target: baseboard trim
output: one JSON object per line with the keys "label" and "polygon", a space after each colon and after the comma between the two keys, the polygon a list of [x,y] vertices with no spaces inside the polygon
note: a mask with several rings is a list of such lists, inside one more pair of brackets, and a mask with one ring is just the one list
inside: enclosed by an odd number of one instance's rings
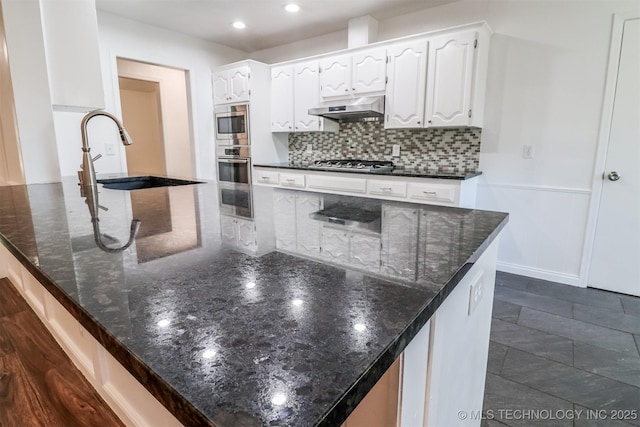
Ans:
{"label": "baseboard trim", "polygon": [[497,270],[499,271],[531,277],[539,279],[551,281],[578,287],[585,287],[585,285],[581,282],[580,277],[576,275],[558,272],[555,271],[520,265],[506,262],[498,261],[497,264]]}

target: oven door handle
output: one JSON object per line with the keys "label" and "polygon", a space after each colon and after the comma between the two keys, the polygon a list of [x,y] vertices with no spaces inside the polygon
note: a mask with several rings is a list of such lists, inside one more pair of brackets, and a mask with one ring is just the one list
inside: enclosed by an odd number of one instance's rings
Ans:
{"label": "oven door handle", "polygon": [[219,158],[218,161],[220,162],[229,163],[249,164],[249,159],[229,159]]}

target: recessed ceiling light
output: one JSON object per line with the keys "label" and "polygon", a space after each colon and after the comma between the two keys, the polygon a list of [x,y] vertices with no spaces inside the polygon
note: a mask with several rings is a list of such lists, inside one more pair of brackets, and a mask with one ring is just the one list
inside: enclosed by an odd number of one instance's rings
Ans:
{"label": "recessed ceiling light", "polygon": [[300,8],[297,4],[291,3],[290,3],[285,6],[285,10],[288,12],[293,13],[299,12]]}
{"label": "recessed ceiling light", "polygon": [[237,29],[242,29],[246,28],[246,24],[244,22],[240,21],[236,21],[234,22],[233,22],[232,26]]}

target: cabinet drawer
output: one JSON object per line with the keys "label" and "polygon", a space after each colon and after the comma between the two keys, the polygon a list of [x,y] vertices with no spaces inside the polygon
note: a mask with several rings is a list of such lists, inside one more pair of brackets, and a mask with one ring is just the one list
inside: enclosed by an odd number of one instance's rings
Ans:
{"label": "cabinet drawer", "polygon": [[449,203],[453,204],[455,202],[456,190],[455,186],[431,184],[420,184],[410,183],[408,187],[408,195],[410,199],[423,201],[427,202],[430,201],[442,203]]}
{"label": "cabinet drawer", "polygon": [[334,177],[323,175],[310,175],[307,177],[308,181],[308,189],[331,190],[343,192],[358,193],[366,193],[366,179]]}
{"label": "cabinet drawer", "polygon": [[279,173],[274,171],[268,171],[254,170],[256,183],[277,185],[279,182]]}
{"label": "cabinet drawer", "polygon": [[401,197],[406,197],[407,193],[407,184],[404,182],[399,182],[376,180],[368,180],[368,190],[369,194],[376,195],[386,196]]}
{"label": "cabinet drawer", "polygon": [[292,187],[303,188],[305,187],[305,175],[299,174],[288,174],[280,173],[280,186]]}

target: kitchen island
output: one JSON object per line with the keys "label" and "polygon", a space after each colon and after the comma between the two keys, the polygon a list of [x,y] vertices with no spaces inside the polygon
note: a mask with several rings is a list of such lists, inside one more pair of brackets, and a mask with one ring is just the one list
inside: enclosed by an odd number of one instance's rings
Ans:
{"label": "kitchen island", "polygon": [[[99,203],[109,210],[99,212],[101,239],[111,250],[106,251],[97,246],[90,214],[74,180],[58,184],[0,187],[0,262],[0,276],[8,276],[44,321],[62,325],[67,317],[56,307],[60,306],[91,335],[78,340],[93,339],[109,353],[95,358],[95,349],[76,344],[83,373],[96,371],[92,382],[97,388],[107,383],[106,390],[127,389],[106,374],[100,360],[113,358],[184,425],[252,426],[257,425],[341,425],[391,365],[407,351],[436,314],[437,326],[426,333],[432,344],[428,357],[437,365],[445,354],[451,360],[468,360],[465,351],[476,352],[474,357],[486,366],[491,295],[474,297],[473,291],[493,292],[496,238],[508,219],[501,213],[384,201],[379,211],[415,212],[415,239],[395,251],[396,259],[415,266],[411,275],[360,268],[354,264],[277,249],[272,225],[278,214],[275,189],[254,187],[254,239],[261,242],[251,254],[236,248],[222,234],[217,185],[210,183],[129,191],[101,189]],[[436,386],[452,381],[446,368],[428,377],[430,402],[444,408],[451,392]],[[141,414],[135,414],[135,397],[129,410],[117,412],[131,423],[153,424]],[[472,329],[456,330],[458,318],[483,327],[475,349]],[[449,353],[441,335],[449,329],[451,344],[464,339],[470,347]],[[463,310],[447,310],[439,319],[438,314],[459,290]],[[356,209],[362,199],[334,195],[331,202]],[[141,223],[132,246],[117,251],[129,238],[133,218]],[[402,425],[408,425],[409,415],[401,403]],[[459,377],[449,387],[467,387]],[[111,400],[117,402],[130,397],[114,393]],[[411,375],[411,362],[406,360],[404,374]],[[478,391],[477,377],[467,389]],[[242,231],[237,230],[236,241],[243,241]],[[482,322],[470,316],[481,312]],[[331,224],[336,231],[347,224]],[[480,393],[485,382],[481,371]]]}

